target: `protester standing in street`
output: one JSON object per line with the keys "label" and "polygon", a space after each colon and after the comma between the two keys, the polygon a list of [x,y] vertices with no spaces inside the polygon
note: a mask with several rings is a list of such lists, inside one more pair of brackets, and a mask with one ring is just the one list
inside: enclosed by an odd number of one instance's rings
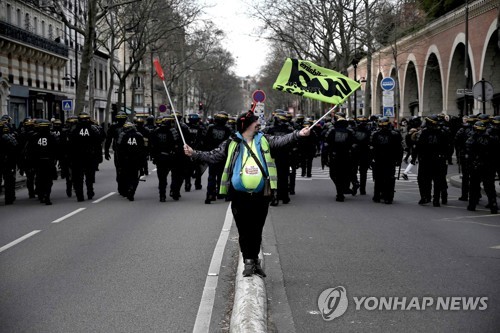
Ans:
{"label": "protester standing in street", "polygon": [[[220,188],[221,195],[231,192],[232,203],[231,208],[239,234],[239,243],[245,265],[243,275],[248,276],[256,274],[262,277],[266,276],[258,259],[262,238],[262,233],[269,207],[270,197],[264,196],[265,178],[269,177],[271,189],[277,189],[277,176],[276,167],[270,152],[290,145],[297,141],[299,137],[308,136],[310,132],[308,128],[304,128],[300,131],[295,131],[286,135],[277,137],[265,135],[259,131],[260,125],[258,118],[252,111],[240,115],[237,120],[237,133],[224,142],[214,150],[205,152],[195,151],[186,144],[184,150],[186,155],[208,163],[217,163],[225,161],[225,165]],[[265,169],[265,175],[261,172],[259,164]],[[247,145],[253,153],[248,151]],[[257,157],[259,161],[255,160],[253,156]]]}

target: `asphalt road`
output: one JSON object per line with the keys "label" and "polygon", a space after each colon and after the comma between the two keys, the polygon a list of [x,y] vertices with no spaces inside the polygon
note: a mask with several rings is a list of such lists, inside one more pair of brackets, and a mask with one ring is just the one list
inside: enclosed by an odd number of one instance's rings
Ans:
{"label": "asphalt road", "polygon": [[[316,163],[312,178],[298,178],[296,193],[290,204],[271,207],[264,233],[263,250],[267,275],[268,327],[270,332],[497,332],[500,325],[500,216],[491,214],[480,205],[477,212],[465,210],[466,203],[458,201],[459,188],[449,187],[449,204],[438,208],[418,205],[419,197],[415,174],[407,181],[397,181],[394,205],[371,202],[372,184],[369,180],[368,196],[348,196],[343,204],[335,201],[335,190],[326,170],[321,170]],[[95,203],[66,197],[62,180],[55,181],[52,198],[53,206],[45,206],[28,197],[26,189],[18,189],[15,205],[0,207],[0,323],[2,332],[191,332],[195,325],[212,257],[224,223],[228,203],[221,201],[211,205],[204,205],[205,190],[184,193],[178,203],[169,198],[165,204],[158,201],[156,173],[152,172],[140,185],[134,203],[117,195],[112,163],[106,161],[97,175]],[[236,263],[238,253],[237,234],[233,224],[224,252],[208,332],[226,332],[232,304]],[[458,297],[487,297],[487,308],[483,310],[438,310],[432,306],[422,309],[401,310],[371,309],[383,297],[397,297],[411,299]],[[348,307],[344,314],[330,321],[323,320],[317,300],[325,289],[343,286],[347,293]],[[356,304],[362,297],[374,297],[357,309]],[[30,236],[5,250],[6,245],[26,235]]]}
{"label": "asphalt road", "polygon": [[[111,195],[98,203],[90,201],[77,202],[75,197],[67,199],[63,180],[57,180],[54,185],[51,206],[46,206],[28,198],[27,189],[17,190],[17,200],[13,206],[0,206],[0,247],[35,231],[39,232],[0,253],[0,323],[2,332],[191,332],[194,326],[211,259],[224,222],[228,204],[223,202],[212,205],[204,205],[205,190],[182,193],[182,198],[176,203],[169,197],[166,203],[159,203],[156,173],[152,172],[139,186],[134,203],[116,194],[109,194],[117,189],[111,162],[105,162],[98,173],[94,200]],[[233,233],[227,245],[221,275],[211,323],[214,331],[225,326],[234,274],[231,268],[237,251],[237,243]],[[75,214],[62,220],[67,214]]]}
{"label": "asphalt road", "polygon": [[[375,203],[370,199],[373,189],[371,182],[366,196],[347,197],[344,203],[336,202],[334,184],[327,179],[327,170],[323,171],[316,165],[312,179],[298,178],[298,189],[290,204],[272,208],[267,223],[263,251],[266,255],[266,262],[275,272],[267,282],[271,331],[308,332],[498,332],[500,325],[500,215],[490,215],[488,210],[483,208],[473,213],[465,209],[466,203],[457,200],[460,193],[458,188],[449,187],[449,203],[440,207],[420,206],[416,175],[412,175],[408,181],[397,181],[394,205]],[[343,286],[347,293],[348,307],[344,314],[330,321],[323,320],[317,300],[325,289]],[[487,297],[487,309],[472,311],[435,309],[439,297],[470,297]],[[407,297],[406,309],[412,298],[430,297],[435,305],[418,310],[415,306],[408,310],[379,308],[381,297]],[[355,296],[357,301],[364,297],[376,297],[366,305],[356,306]]]}

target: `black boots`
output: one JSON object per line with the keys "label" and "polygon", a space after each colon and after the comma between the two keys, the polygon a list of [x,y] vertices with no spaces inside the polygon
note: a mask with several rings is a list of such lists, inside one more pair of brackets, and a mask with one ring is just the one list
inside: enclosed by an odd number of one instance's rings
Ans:
{"label": "black boots", "polygon": [[252,275],[255,271],[255,263],[253,259],[244,259],[244,266],[243,275],[244,277],[248,277]]}
{"label": "black boots", "polygon": [[255,274],[261,277],[261,278],[266,277],[266,275],[261,266],[261,260],[259,259],[244,259],[244,265],[243,276],[245,277],[249,277],[254,274]]}

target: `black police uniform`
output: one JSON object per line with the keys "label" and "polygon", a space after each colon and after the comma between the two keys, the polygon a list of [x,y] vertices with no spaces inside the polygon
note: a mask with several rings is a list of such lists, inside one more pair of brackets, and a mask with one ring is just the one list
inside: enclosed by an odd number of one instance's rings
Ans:
{"label": "black police uniform", "polygon": [[146,149],[142,134],[138,132],[132,124],[124,126],[118,138],[116,148],[116,152],[119,168],[119,175],[118,186],[125,191],[125,195],[130,201],[134,201],[135,194],[139,181],[144,162],[146,159]]}
{"label": "black police uniform", "polygon": [[383,199],[386,204],[390,204],[393,202],[395,186],[395,167],[401,164],[403,152],[402,143],[402,137],[399,131],[394,130],[390,126],[389,121],[382,118],[379,121],[380,130],[373,132],[370,140],[370,144],[372,149],[373,165],[374,192],[373,201],[379,202]]}
{"label": "black police uniform", "polygon": [[8,126],[6,125],[0,127],[0,179],[3,179],[4,184],[5,200],[6,205],[12,204],[16,200],[15,193],[16,165],[18,153],[18,142]]}
{"label": "black police uniform", "polygon": [[431,193],[433,189],[432,201],[435,207],[440,206],[441,193],[446,185],[446,178],[447,160],[448,138],[447,134],[440,129],[437,125],[437,116],[431,116],[426,118],[425,123],[422,127],[421,131],[417,134],[416,143],[416,153],[419,162],[418,181],[419,189],[421,198],[419,204],[429,203],[431,200]]}
{"label": "black police uniform", "polygon": [[[203,140],[203,150],[213,150],[230,137],[231,133],[231,129],[226,126],[226,120],[216,114],[214,121],[214,124],[209,125]],[[209,170],[207,186],[207,194],[205,203],[209,205],[211,201],[215,201],[217,197],[222,198],[218,193],[225,162],[219,162],[217,163],[209,164]]]}
{"label": "black police uniform", "polygon": [[26,149],[28,161],[28,164],[34,168],[35,173],[36,189],[40,202],[50,205],[52,204],[50,197],[54,175],[56,172],[56,164],[60,147],[57,136],[50,132],[50,123],[47,121],[41,121],[36,126],[36,131],[28,140]]}
{"label": "black police uniform", "polygon": [[344,118],[336,121],[332,127],[328,131],[325,136],[325,142],[327,143],[328,155],[328,163],[330,170],[330,177],[335,185],[337,194],[336,197],[336,201],[343,202],[345,198],[344,195],[349,192],[349,187],[352,167],[351,152],[354,141],[354,136],[352,130],[348,128],[348,123]]}
{"label": "black police uniform", "polygon": [[474,126],[474,131],[470,137],[466,140],[466,160],[469,165],[470,171],[470,187],[469,202],[467,210],[474,211],[479,200],[481,190],[480,185],[482,181],[488,200],[488,206],[493,214],[498,213],[498,209],[496,197],[496,192],[494,183],[495,175],[495,162],[497,151],[499,144],[497,138],[488,134],[486,131],[485,124],[481,122],[477,122]]}
{"label": "black police uniform", "polygon": [[161,125],[154,130],[150,138],[152,159],[157,168],[157,175],[159,183],[158,188],[161,203],[166,201],[166,190],[168,183],[167,179],[170,172],[172,181],[170,195],[175,201],[181,197],[179,191],[182,184],[183,171],[180,166],[181,165],[179,161],[184,157],[179,154],[184,155],[182,151],[183,148],[181,139],[175,124],[175,120],[171,118],[162,121]]}
{"label": "black police uniform", "polygon": [[102,159],[101,140],[102,137],[98,129],[90,122],[90,118],[81,118],[69,133],[67,147],[68,159],[72,177],[73,184],[78,201],[84,201],[83,184],[85,179],[88,200],[91,200],[95,195],[94,191],[95,173],[98,165]]}

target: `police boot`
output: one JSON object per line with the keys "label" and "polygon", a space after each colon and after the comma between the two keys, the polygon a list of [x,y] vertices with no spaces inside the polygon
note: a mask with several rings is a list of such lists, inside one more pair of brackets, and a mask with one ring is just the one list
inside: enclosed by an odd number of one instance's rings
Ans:
{"label": "police boot", "polygon": [[191,191],[191,187],[192,187],[191,183],[186,183],[185,186],[185,192],[189,192]]}
{"label": "police boot", "polygon": [[178,201],[180,197],[181,197],[179,193],[174,191],[171,191],[170,193],[170,197],[174,198],[173,199],[173,200]]}
{"label": "police boot", "polygon": [[254,259],[255,265],[254,269],[254,273],[262,278],[266,277],[267,276],[261,266],[261,260],[259,259]]}
{"label": "police boot", "polygon": [[45,205],[52,205],[52,203],[50,199],[50,195],[45,195],[43,203],[44,201]]}
{"label": "police boot", "polygon": [[498,214],[498,207],[496,202],[492,202],[490,206],[491,206],[490,209],[491,214]]}
{"label": "police boot", "polygon": [[244,259],[244,266],[243,275],[244,277],[248,277],[254,274],[255,270],[255,264],[254,259]]}
{"label": "police boot", "polygon": [[87,196],[89,200],[92,200],[95,194],[93,190],[92,189],[87,191]]}

